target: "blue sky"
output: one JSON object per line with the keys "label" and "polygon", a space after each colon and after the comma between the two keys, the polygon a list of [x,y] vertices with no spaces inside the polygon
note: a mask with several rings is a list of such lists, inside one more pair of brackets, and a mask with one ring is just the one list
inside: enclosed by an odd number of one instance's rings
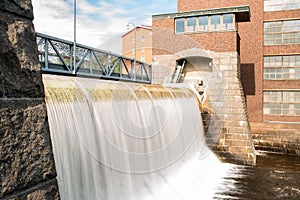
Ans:
{"label": "blue sky", "polygon": [[[94,47],[98,47],[111,38],[117,37],[121,34],[127,31],[127,23],[132,22],[136,25],[151,25],[153,14],[158,14],[176,12],[177,8],[177,0],[77,0],[77,42],[83,44]],[[52,0],[48,1],[42,0],[32,0],[34,12],[34,23],[36,31],[68,40],[73,41],[73,10],[74,0]]]}

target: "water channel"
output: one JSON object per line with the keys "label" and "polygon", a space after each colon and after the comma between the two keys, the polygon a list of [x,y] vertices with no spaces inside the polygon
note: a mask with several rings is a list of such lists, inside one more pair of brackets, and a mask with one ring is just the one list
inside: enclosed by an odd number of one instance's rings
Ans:
{"label": "water channel", "polygon": [[205,144],[203,136],[203,127],[197,99],[193,93],[187,89],[170,88],[161,86],[147,86],[125,83],[52,76],[44,76],[44,80],[51,135],[61,198],[73,200],[92,200],[97,199],[116,200],[189,200],[230,199],[251,199],[255,200],[272,199],[300,199],[300,158],[291,156],[259,153],[256,166],[246,166],[222,163]]}

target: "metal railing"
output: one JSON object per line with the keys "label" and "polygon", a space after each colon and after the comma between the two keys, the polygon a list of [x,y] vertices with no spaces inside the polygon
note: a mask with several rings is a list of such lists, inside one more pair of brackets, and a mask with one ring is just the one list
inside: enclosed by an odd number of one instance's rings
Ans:
{"label": "metal railing", "polygon": [[[136,61],[136,66],[134,66],[134,59],[115,54],[105,51],[83,45],[76,43],[76,63],[74,60],[73,52],[74,48],[73,42],[68,41],[54,37],[39,33],[37,33],[37,42],[39,54],[39,59],[43,73],[50,73],[66,75],[83,76],[95,78],[111,79],[113,80],[128,81],[144,83],[151,83],[152,71],[151,65],[140,61]],[[76,66],[74,66],[75,62]]]}

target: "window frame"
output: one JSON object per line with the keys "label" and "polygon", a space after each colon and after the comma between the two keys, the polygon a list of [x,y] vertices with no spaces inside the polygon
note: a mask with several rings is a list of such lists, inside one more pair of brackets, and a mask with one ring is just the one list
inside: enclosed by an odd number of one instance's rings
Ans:
{"label": "window frame", "polygon": [[[293,10],[300,9],[300,0],[295,0],[299,2],[292,3],[288,2],[291,0],[264,0],[264,12],[272,12],[288,10]],[[293,7],[289,8],[288,5],[294,5]],[[274,2],[279,1],[276,3]],[[272,8],[273,5],[273,10]],[[282,3],[279,3],[280,2]]]}
{"label": "window frame", "polygon": [[[179,18],[175,19],[175,33],[178,34],[185,33],[185,20],[186,22],[185,18]],[[178,23],[176,22],[181,22],[182,20],[183,24],[183,30],[178,31],[177,27],[178,29]]]}
{"label": "window frame", "polygon": [[[298,90],[289,91],[285,90],[278,90],[274,91],[264,91],[263,94],[263,115],[284,116],[300,116],[300,91]],[[277,95],[279,99],[273,97]]]}
{"label": "window frame", "polygon": [[[263,79],[266,80],[300,80],[300,54],[295,54],[291,55],[280,55],[264,56],[264,65],[263,63],[264,70]],[[280,74],[280,78],[279,75],[277,79],[277,76],[279,74]],[[276,60],[273,63],[272,60]]]}
{"label": "window frame", "polygon": [[[212,15],[208,15],[194,16],[188,17],[182,18],[184,17],[179,18],[175,18],[175,33],[178,34],[206,32],[226,31],[234,31],[236,30],[235,23],[235,14],[233,13],[223,13],[225,14]],[[232,23],[228,23],[224,24],[224,16],[228,16],[231,15],[232,17]],[[207,24],[204,24],[203,27],[200,28],[200,18],[205,18],[203,17],[207,18]],[[183,31],[178,31],[178,22],[181,22],[179,21],[183,22]],[[189,21],[191,20],[193,19],[195,20],[194,24],[196,24],[193,26],[189,26]],[[212,18],[217,18],[218,16],[218,23],[216,23],[212,24]],[[231,26],[227,25],[231,24]],[[194,28],[189,28],[192,27]]]}
{"label": "window frame", "polygon": [[271,21],[265,22],[264,23],[264,35],[263,33],[264,41],[264,46],[284,45],[299,44],[300,44],[300,18],[295,20]]}

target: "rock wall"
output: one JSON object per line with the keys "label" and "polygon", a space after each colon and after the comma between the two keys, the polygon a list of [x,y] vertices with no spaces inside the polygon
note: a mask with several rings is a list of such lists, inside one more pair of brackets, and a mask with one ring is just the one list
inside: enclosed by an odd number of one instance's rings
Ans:
{"label": "rock wall", "polygon": [[59,195],[56,177],[56,173],[49,131],[46,108],[45,104],[41,70],[39,65],[35,33],[32,21],[33,19],[33,12],[30,0],[1,0],[0,3],[0,106],[0,175],[0,199],[59,199]]}

